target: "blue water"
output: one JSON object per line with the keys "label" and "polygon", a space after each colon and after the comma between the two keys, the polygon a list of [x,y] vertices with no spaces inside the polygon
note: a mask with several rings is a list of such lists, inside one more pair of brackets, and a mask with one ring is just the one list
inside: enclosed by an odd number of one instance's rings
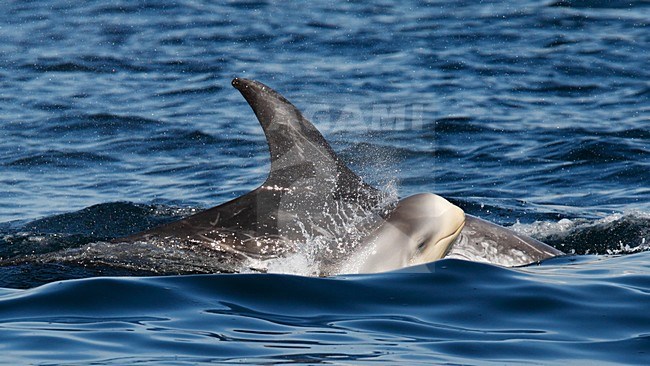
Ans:
{"label": "blue water", "polygon": [[[194,2],[122,1],[2,2],[0,11],[0,362],[8,364],[72,364],[319,363],[582,364],[650,364],[650,143],[650,3],[643,1],[557,1],[354,2],[320,1],[307,4],[263,1]],[[270,165],[264,136],[247,104],[229,84],[234,76],[257,79],[280,91],[310,118],[346,162],[368,182],[404,196],[419,192],[436,192],[462,207],[466,212],[531,235],[573,255],[529,267],[510,269],[450,259],[387,274],[317,278],[286,274],[217,274],[209,261],[194,253],[147,247],[114,247],[104,242],[211,207],[256,188],[266,176]]]}

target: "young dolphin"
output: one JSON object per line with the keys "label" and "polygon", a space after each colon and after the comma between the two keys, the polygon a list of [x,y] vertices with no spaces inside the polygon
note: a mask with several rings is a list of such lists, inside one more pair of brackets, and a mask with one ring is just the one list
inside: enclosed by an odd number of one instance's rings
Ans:
{"label": "young dolphin", "polygon": [[283,96],[260,82],[235,77],[231,84],[242,94],[253,110],[263,129],[270,150],[271,166],[267,180],[258,188],[240,197],[187,218],[120,239],[116,242],[150,241],[211,250],[212,256],[227,268],[237,268],[233,263],[246,265],[252,260],[263,260],[282,257],[298,250],[305,241],[322,239],[327,245],[319,274],[364,273],[387,271],[443,258],[455,246],[461,248],[451,252],[460,257],[467,251],[466,259],[473,259],[487,248],[507,252],[516,251],[520,262],[506,261],[508,265],[524,265],[562,253],[544,244],[496,225],[465,215],[461,209],[439,196],[429,193],[418,194],[403,199],[393,206],[384,206],[382,192],[367,184],[344,164],[317,129]]}

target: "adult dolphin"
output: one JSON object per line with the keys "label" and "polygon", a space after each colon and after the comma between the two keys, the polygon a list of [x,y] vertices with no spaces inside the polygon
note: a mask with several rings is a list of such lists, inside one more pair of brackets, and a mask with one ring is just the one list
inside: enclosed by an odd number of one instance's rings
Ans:
{"label": "adult dolphin", "polygon": [[231,83],[242,94],[253,110],[263,129],[270,150],[271,166],[267,179],[260,187],[240,197],[187,218],[123,238],[114,240],[119,242],[156,241],[182,246],[198,246],[219,254],[215,258],[233,269],[233,263],[244,264],[251,261],[281,257],[297,251],[307,240],[324,244],[319,275],[354,272],[365,273],[386,271],[442,258],[450,252],[458,257],[472,259],[484,251],[505,253],[510,258],[498,264],[521,265],[542,260],[562,253],[538,241],[463,213],[461,209],[439,196],[427,192],[405,198],[394,205],[386,204],[382,192],[367,184],[344,164],[317,129],[285,97],[258,81],[236,78]]}

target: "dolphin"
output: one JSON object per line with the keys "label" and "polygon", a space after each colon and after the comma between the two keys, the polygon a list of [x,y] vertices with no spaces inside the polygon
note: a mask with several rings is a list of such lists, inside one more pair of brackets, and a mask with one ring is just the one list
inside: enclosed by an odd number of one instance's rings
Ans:
{"label": "dolphin", "polygon": [[542,242],[523,234],[515,232],[506,228],[471,215],[465,214],[465,226],[450,248],[445,257],[495,264],[507,267],[522,266],[543,261],[543,260],[566,254],[556,249]]}
{"label": "dolphin", "polygon": [[490,261],[503,265],[524,265],[562,254],[550,246],[518,233],[469,215],[442,197],[431,193],[422,193],[407,197],[396,203],[391,202],[383,192],[366,183],[341,160],[318,130],[302,114],[298,109],[279,93],[258,81],[236,78],[231,82],[249,104],[262,127],[268,144],[271,163],[270,172],[262,185],[250,192],[232,200],[183,219],[115,240],[113,242],[156,242],[183,247],[193,247],[209,251],[211,257],[230,269],[241,265],[264,271],[259,264],[271,259],[282,258],[297,252],[308,242],[320,244],[318,275],[383,272],[421,263],[429,262],[451,255],[464,259]]}

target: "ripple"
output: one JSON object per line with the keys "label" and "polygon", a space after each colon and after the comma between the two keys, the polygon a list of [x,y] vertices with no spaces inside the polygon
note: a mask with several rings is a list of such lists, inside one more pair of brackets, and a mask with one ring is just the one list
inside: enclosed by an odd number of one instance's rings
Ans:
{"label": "ripple", "polygon": [[578,8],[611,9],[636,8],[642,8],[647,6],[647,2],[641,1],[617,0],[610,1],[604,0],[560,0],[550,3],[546,6],[557,7]]}
{"label": "ripple", "polygon": [[570,84],[555,82],[546,82],[539,86],[535,87],[520,87],[513,89],[513,92],[518,92],[542,94],[549,94],[561,96],[591,95],[602,90],[601,86],[593,84]]}
{"label": "ripple", "polygon": [[102,56],[84,56],[75,61],[68,61],[64,59],[54,58],[43,58],[22,66],[25,68],[30,68],[38,72],[60,72],[64,73],[71,72],[96,73],[114,73],[119,71],[140,72],[147,71],[147,68],[137,66],[118,58]]}
{"label": "ripple", "polygon": [[57,151],[51,150],[44,152],[35,154],[17,159],[3,164],[4,166],[13,167],[21,167],[36,168],[41,167],[66,168],[66,169],[82,167],[89,164],[100,163],[109,163],[118,161],[110,156],[87,152],[67,151]]}
{"label": "ripple", "polygon": [[210,86],[199,88],[186,88],[173,90],[160,93],[161,96],[170,95],[168,96],[185,95],[208,94],[212,94],[215,92],[222,90],[222,87],[214,85]]}
{"label": "ripple", "polygon": [[99,113],[95,114],[68,115],[53,119],[45,126],[45,131],[56,134],[67,133],[90,132],[100,132],[110,134],[116,134],[120,132],[143,130],[160,126],[161,122],[154,120],[137,116],[128,116],[116,115],[108,113]]}

